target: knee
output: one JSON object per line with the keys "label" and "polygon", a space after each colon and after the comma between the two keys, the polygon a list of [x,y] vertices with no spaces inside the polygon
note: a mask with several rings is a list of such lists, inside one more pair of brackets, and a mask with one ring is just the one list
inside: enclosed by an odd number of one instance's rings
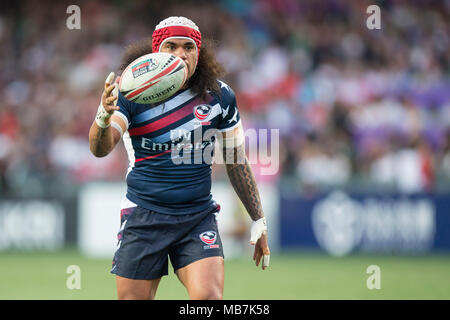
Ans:
{"label": "knee", "polygon": [[155,296],[156,292],[160,279],[150,280],[137,280],[125,278],[118,276],[116,278],[117,294],[118,300],[153,300]]}
{"label": "knee", "polygon": [[122,295],[118,295],[118,300],[150,300],[151,298],[147,296],[142,296],[134,294],[120,294]]}
{"label": "knee", "polygon": [[221,291],[222,290],[213,290],[215,291],[208,292],[205,296],[204,300],[221,300],[223,299],[223,295]]}
{"label": "knee", "polygon": [[118,292],[118,300],[152,300],[154,299],[154,295],[150,294],[152,293],[136,292],[131,291],[128,291],[124,292]]}
{"label": "knee", "polygon": [[219,288],[209,288],[201,291],[193,292],[191,295],[191,299],[194,300],[222,300],[223,298],[223,293],[221,289]]}

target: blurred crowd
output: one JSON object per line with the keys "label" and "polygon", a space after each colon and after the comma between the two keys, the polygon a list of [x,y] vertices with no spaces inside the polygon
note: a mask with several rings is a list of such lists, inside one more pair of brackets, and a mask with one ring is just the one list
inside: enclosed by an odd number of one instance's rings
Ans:
{"label": "blurred crowd", "polygon": [[[109,71],[118,69],[124,48],[132,42],[150,36],[156,23],[170,15],[183,15],[195,21],[204,35],[217,41],[216,55],[227,71],[224,79],[235,91],[245,129],[279,129],[279,169],[276,175],[265,176],[257,174],[257,178],[302,192],[311,192],[337,187],[359,190],[386,190],[408,193],[450,190],[450,152],[449,1],[347,1],[341,0],[305,1],[291,0],[133,1],[39,1],[1,2],[0,7],[0,54],[2,65],[0,72],[0,191],[1,195],[38,196],[71,193],[79,184],[96,180],[123,181],[128,163],[123,145],[105,158],[99,159],[89,154],[88,133],[100,100],[104,80]],[[67,7],[75,3],[81,8],[81,30],[70,30],[66,27]],[[367,29],[367,7],[374,3],[380,6],[381,29]],[[217,168],[215,178],[223,178],[223,169]]]}

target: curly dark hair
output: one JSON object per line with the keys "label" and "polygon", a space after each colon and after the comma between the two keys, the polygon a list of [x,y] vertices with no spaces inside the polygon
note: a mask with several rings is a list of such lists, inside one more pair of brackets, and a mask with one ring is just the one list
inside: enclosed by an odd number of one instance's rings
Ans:
{"label": "curly dark hair", "polygon": [[[215,44],[213,40],[209,39],[202,39],[202,44],[196,69],[194,73],[188,82],[188,85],[195,94],[200,94],[204,98],[207,94],[207,89],[217,94],[220,94],[220,87],[217,81],[219,77],[223,76],[225,72],[223,67],[216,59],[214,52],[214,48]],[[130,63],[141,56],[152,52],[152,41],[151,37],[136,42],[127,46],[123,55],[120,67],[119,68],[119,74],[121,74]]]}

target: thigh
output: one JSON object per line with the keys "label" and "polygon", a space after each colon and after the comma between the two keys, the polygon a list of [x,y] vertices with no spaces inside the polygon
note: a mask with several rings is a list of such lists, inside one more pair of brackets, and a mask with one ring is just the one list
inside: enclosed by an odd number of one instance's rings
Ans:
{"label": "thigh", "polygon": [[160,280],[160,278],[151,280],[138,280],[132,279],[116,276],[116,280],[117,294],[119,300],[150,300],[154,299]]}
{"label": "thigh", "polygon": [[171,217],[162,216],[140,207],[130,209],[121,215],[121,227],[118,236],[118,245],[113,259],[111,273],[123,278],[137,280],[154,280],[168,274],[168,252],[170,244],[175,240],[170,237],[164,237],[167,229],[166,220]]}
{"label": "thigh", "polygon": [[191,299],[222,299],[224,283],[224,263],[222,243],[219,235],[216,217],[217,209],[213,209],[201,214],[198,220],[191,228],[171,249],[169,255],[176,274],[187,290]]}
{"label": "thigh", "polygon": [[209,210],[209,212],[204,212],[200,214],[193,220],[189,220],[189,225],[188,229],[181,227],[182,231],[182,235],[171,247],[169,251],[170,260],[175,271],[201,259],[218,256],[223,257],[223,248],[217,224],[216,216],[217,212]]}
{"label": "thigh", "polygon": [[213,256],[196,261],[186,266],[176,270],[177,276],[186,288],[191,299],[196,300],[217,300],[223,298],[224,278],[224,260],[222,256]]}

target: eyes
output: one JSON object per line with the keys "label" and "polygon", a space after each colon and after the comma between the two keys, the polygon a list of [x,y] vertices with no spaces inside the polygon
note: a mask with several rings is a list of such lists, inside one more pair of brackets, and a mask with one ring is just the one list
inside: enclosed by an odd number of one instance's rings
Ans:
{"label": "eyes", "polygon": [[[164,48],[170,51],[174,51],[178,48],[177,47],[174,43],[172,43],[169,42],[164,45]],[[183,49],[187,52],[191,52],[195,50],[195,46],[193,44],[189,43],[184,45],[183,44]]]}

